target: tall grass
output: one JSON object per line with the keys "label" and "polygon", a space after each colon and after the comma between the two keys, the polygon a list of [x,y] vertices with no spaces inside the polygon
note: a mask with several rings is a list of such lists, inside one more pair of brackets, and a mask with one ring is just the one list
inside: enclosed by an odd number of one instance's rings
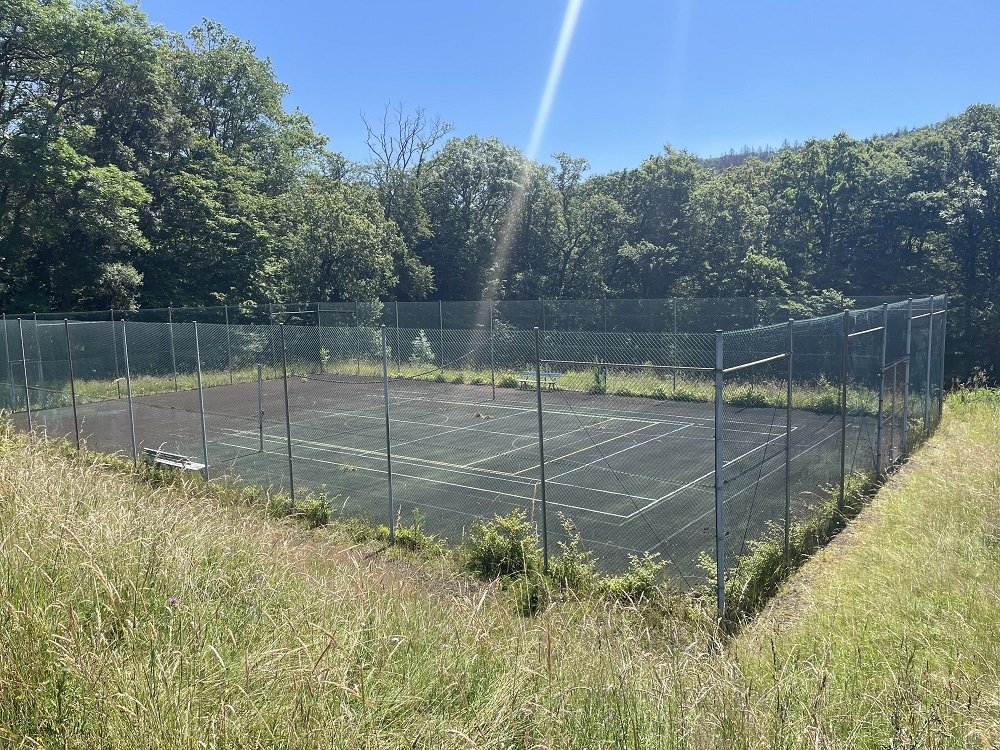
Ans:
{"label": "tall grass", "polygon": [[[151,482],[148,473],[84,462],[5,430],[0,436],[0,746],[29,748],[276,748],[674,748],[991,747],[1000,731],[1000,583],[995,571],[1000,560],[1000,397],[951,400],[941,429],[838,543],[806,564],[771,612],[731,643],[717,643],[708,625],[689,609],[661,617],[626,599],[560,596],[534,617],[520,614],[512,587],[459,574],[435,561],[386,553],[379,541],[363,542],[337,526],[309,530],[293,518],[277,520],[252,498],[241,506],[198,483]],[[586,555],[577,549],[571,571],[586,569]]]}

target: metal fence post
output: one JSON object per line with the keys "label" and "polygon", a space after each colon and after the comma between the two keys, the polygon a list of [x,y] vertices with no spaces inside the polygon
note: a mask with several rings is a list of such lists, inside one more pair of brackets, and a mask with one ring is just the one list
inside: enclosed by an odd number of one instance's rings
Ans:
{"label": "metal fence post", "polygon": [[318,346],[318,354],[320,366],[320,373],[322,374],[325,370],[323,354],[323,340],[321,320],[321,313],[320,304],[322,303],[316,302],[316,319]]}
{"label": "metal fence post", "polygon": [[850,327],[850,311],[845,309],[843,313],[842,356],[842,366],[840,390],[841,432],[840,457],[840,480],[838,510],[844,510],[846,498],[846,451],[848,395],[849,361]]}
{"label": "metal fence post", "polygon": [[876,476],[880,476],[882,472],[882,440],[884,413],[885,389],[885,376],[888,318],[888,304],[882,304],[882,336],[879,375],[879,390],[876,432],[876,449],[875,462]]}
{"label": "metal fence post", "polygon": [[67,351],[68,371],[70,383],[71,401],[74,425],[75,443],[78,452],[80,449],[80,434],[75,386],[75,375],[71,339],[68,319],[64,319],[64,326]]}
{"label": "metal fence post", "polygon": [[677,300],[676,297],[672,299],[673,335],[671,341],[671,346],[672,364],[675,366],[672,372],[672,389],[676,392],[677,369],[676,371],[677,359],[677,342],[676,338],[678,333],[677,324]]}
{"label": "metal fence post", "polygon": [[932,386],[931,375],[931,371],[933,356],[933,338],[934,316],[934,295],[930,296],[930,309],[928,317],[927,354],[926,375],[924,401],[924,428],[925,438],[930,436],[930,410]]}
{"label": "metal fence post", "polygon": [[939,396],[938,405],[938,420],[940,420],[943,413],[943,402],[945,387],[944,379],[945,375],[945,360],[946,348],[947,326],[948,302],[947,294],[945,294],[943,302],[942,321],[942,337],[939,358],[941,391]]}
{"label": "metal fence post", "polygon": [[174,386],[174,391],[178,392],[178,376],[176,360],[175,340],[172,313],[172,307],[168,307],[168,320],[170,344],[170,348]]}
{"label": "metal fence post", "polygon": [[794,321],[790,318],[788,322],[787,373],[786,413],[785,450],[786,455],[785,466],[784,551],[786,567],[790,561],[791,492],[790,479],[791,443],[793,391],[794,327]]}
{"label": "metal fence post", "polygon": [[389,520],[389,545],[394,544],[395,528],[395,513],[392,480],[392,465],[389,396],[388,361],[388,356],[386,342],[386,328],[383,324],[381,331],[383,382],[386,449],[388,502]]}
{"label": "metal fence post", "polygon": [[196,363],[196,370],[201,430],[204,468],[204,477],[206,482],[210,480],[208,447],[207,434],[206,415],[204,401],[204,394],[202,374],[202,368],[200,352],[200,345],[197,320],[193,323]]}
{"label": "metal fence post", "polygon": [[2,321],[4,336],[4,344],[6,367],[6,376],[8,387],[9,406],[13,409],[14,405],[14,391],[12,367],[10,356],[7,321],[5,312],[2,316]]}
{"label": "metal fence post", "polygon": [[395,320],[394,339],[397,368],[397,373],[401,368],[401,349],[399,319],[399,303],[398,300],[394,302],[395,312]]}
{"label": "metal fence post", "polygon": [[258,421],[259,443],[259,452],[264,453],[264,395],[262,369],[262,364],[257,364],[257,382],[258,404]]}
{"label": "metal fence post", "polygon": [[489,327],[490,345],[490,368],[491,380],[492,400],[496,399],[495,359],[495,339],[494,316],[494,303],[492,299],[489,302],[490,328]]}
{"label": "metal fence post", "polygon": [[286,437],[289,479],[289,488],[291,501],[294,505],[295,499],[291,429],[288,386],[287,355],[284,328],[285,324],[281,323],[279,326],[279,335],[282,359],[282,372],[286,430]]}
{"label": "metal fence post", "polygon": [[539,329],[536,325],[534,333],[536,376],[536,391],[538,426],[539,454],[540,488],[543,558],[543,567],[546,575],[549,571],[549,560],[548,547],[546,489],[544,443],[543,434],[543,414],[541,384],[540,333]]}
{"label": "metal fence post", "polygon": [[723,425],[724,421],[723,398],[724,373],[723,338],[723,330],[717,330],[715,336],[715,400],[714,409],[715,427],[714,442],[715,454],[714,477],[715,481],[716,585],[718,622],[720,627],[724,627],[726,612],[725,579],[725,559],[726,553],[724,515],[724,448]]}
{"label": "metal fence post", "polygon": [[134,414],[133,394],[130,369],[127,339],[127,321],[122,319],[123,329],[122,335],[123,353],[125,372],[127,399],[131,438],[131,447],[133,463],[137,463],[138,458],[137,451],[137,444]]}
{"label": "metal fence post", "polygon": [[27,366],[26,351],[23,332],[23,322],[21,318],[18,318],[18,326],[22,357],[22,368],[24,379],[24,390],[26,413],[28,430],[29,434],[33,434],[33,424],[30,403],[30,393]]}
{"label": "metal fence post", "polygon": [[443,350],[443,302],[439,299],[439,336],[438,359],[438,364],[439,368],[443,368],[444,361]]}
{"label": "metal fence post", "polygon": [[234,381],[233,368],[233,360],[230,323],[228,312],[228,305],[224,305],[224,314],[226,334],[227,344],[227,358],[230,382],[232,385]]}
{"label": "metal fence post", "polygon": [[905,376],[903,402],[902,427],[902,449],[901,456],[906,456],[908,451],[910,383],[910,370],[912,347],[912,313],[913,301],[911,297],[907,302],[907,314],[905,349]]}
{"label": "metal fence post", "polygon": [[115,327],[114,308],[110,308],[110,314],[111,326],[113,341],[114,362],[115,370],[115,378],[117,381],[120,377],[120,373],[117,354],[118,354],[117,341],[117,336]]}

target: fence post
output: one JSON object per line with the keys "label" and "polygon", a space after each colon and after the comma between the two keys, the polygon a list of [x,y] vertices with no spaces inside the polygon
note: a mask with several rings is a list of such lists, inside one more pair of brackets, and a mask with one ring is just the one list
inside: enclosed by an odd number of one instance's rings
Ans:
{"label": "fence post", "polygon": [[228,305],[224,305],[224,313],[227,344],[227,358],[230,382],[232,385],[234,381],[233,368],[233,360],[230,323],[228,312]]}
{"label": "fence post", "polygon": [[36,368],[38,376],[37,384],[39,391],[39,397],[42,403],[43,408],[47,407],[48,401],[48,390],[46,386],[42,361],[42,355],[40,343],[39,330],[37,312],[33,313],[33,326],[37,357]]}
{"label": "fence post", "polygon": [[939,357],[941,390],[938,402],[938,420],[940,420],[943,413],[943,402],[945,385],[944,381],[947,326],[948,302],[947,294],[945,294],[943,302],[944,306],[942,313],[942,338]]}
{"label": "fence post", "polygon": [[138,458],[137,453],[137,445],[134,415],[133,393],[132,389],[130,367],[127,340],[127,320],[122,319],[123,329],[122,335],[123,349],[123,357],[125,369],[126,386],[128,409],[131,437],[131,447],[133,463],[137,463]]}
{"label": "fence post", "polygon": [[30,403],[30,393],[27,366],[26,351],[23,332],[23,322],[21,318],[18,318],[19,337],[20,341],[22,356],[22,369],[24,377],[24,389],[26,412],[28,431],[29,435],[33,434],[33,424]]}
{"label": "fence post", "polygon": [[389,399],[388,360],[386,341],[386,328],[383,324],[381,332],[383,384],[386,448],[389,524],[389,545],[394,544],[395,526],[395,515],[392,479],[392,466],[391,443]]}
{"label": "fence post", "polygon": [[285,323],[279,324],[279,338],[281,350],[282,362],[282,373],[285,415],[286,429],[286,438],[288,465],[290,498],[293,505],[295,501],[295,496],[291,431],[288,385],[287,353],[284,333]]}
{"label": "fence post", "polygon": [[926,375],[924,401],[924,426],[925,438],[930,436],[930,411],[932,384],[931,377],[931,371],[933,356],[933,338],[934,316],[934,294],[930,298],[930,309],[928,317],[927,354]]}
{"label": "fence post", "polygon": [[200,345],[197,320],[193,322],[196,363],[196,369],[200,422],[202,441],[202,450],[204,466],[204,477],[206,482],[210,480],[208,447],[206,417],[204,401],[204,394],[202,374],[202,367],[200,353]]}
{"label": "fence post", "polygon": [[548,551],[545,461],[543,431],[543,415],[541,386],[540,331],[536,325],[534,333],[536,376],[536,391],[538,426],[540,485],[541,515],[542,525],[543,565],[545,573],[549,573],[549,558]]}
{"label": "fence post", "polygon": [[790,470],[793,390],[794,323],[790,318],[788,322],[787,373],[786,413],[785,450],[786,455],[785,466],[785,493],[784,524],[784,552],[786,567],[790,561],[790,535],[791,513]]}
{"label": "fence post", "polygon": [[395,322],[394,337],[397,368],[397,374],[401,369],[401,347],[400,338],[399,315],[399,304],[398,300],[394,302],[395,312]]}
{"label": "fence post", "polygon": [[913,301],[910,297],[907,302],[907,316],[905,350],[905,375],[903,403],[902,428],[902,449],[901,456],[907,456],[909,444],[908,445],[909,422],[910,371],[912,344],[912,311]]}
{"label": "fence post", "polygon": [[671,341],[671,346],[672,364],[675,366],[672,372],[672,389],[676,392],[676,386],[677,372],[676,368],[677,362],[677,342],[676,338],[678,333],[677,322],[677,300],[676,297],[672,299],[673,335]]}
{"label": "fence post", "polygon": [[849,361],[850,326],[850,311],[845,309],[843,313],[842,356],[842,365],[840,395],[841,429],[840,460],[840,480],[838,509],[843,510],[845,506],[846,480],[846,450],[848,395]]}
{"label": "fence post", "polygon": [[716,330],[715,339],[715,402],[714,406],[715,428],[714,440],[715,456],[714,474],[715,485],[716,577],[717,608],[719,628],[725,626],[726,607],[725,586],[725,544],[724,507],[724,453],[723,430],[724,416],[723,403],[724,366],[723,345],[723,330]]}
{"label": "fence post", "polygon": [[439,335],[438,358],[438,367],[443,368],[444,361],[443,352],[443,302],[439,299]]}
{"label": "fence post", "polygon": [[876,476],[882,476],[882,438],[884,414],[886,353],[887,341],[888,313],[888,304],[882,304],[882,335],[879,376],[879,391],[876,433],[876,451],[875,462]]}
{"label": "fence post", "polygon": [[323,347],[323,339],[322,332],[320,303],[316,302],[317,327],[318,353],[320,368],[320,374],[324,373],[325,370],[322,353]]}
{"label": "fence post", "polygon": [[541,329],[543,332],[546,328],[545,311],[545,303],[543,298],[539,298],[540,309],[541,313]]}
{"label": "fence post", "polygon": [[262,370],[262,364],[257,364],[257,381],[258,403],[258,421],[259,443],[259,452],[264,453],[264,396]]}
{"label": "fence post", "polygon": [[115,378],[117,381],[120,377],[120,373],[117,354],[118,353],[117,344],[117,336],[115,327],[114,308],[110,308],[110,313],[111,327],[113,339],[114,365],[115,365]]}
{"label": "fence post", "polygon": [[172,307],[168,307],[168,321],[170,344],[170,348],[174,386],[174,391],[178,392],[178,376],[176,360],[175,341],[172,313]]}
{"label": "fence post", "polygon": [[13,410],[14,404],[14,392],[12,367],[10,357],[9,342],[8,335],[6,314],[2,314],[2,322],[4,334],[4,343],[6,363],[7,365],[6,372],[8,388],[8,393],[10,406]]}
{"label": "fence post", "polygon": [[489,302],[490,330],[489,328],[490,344],[490,367],[491,379],[492,401],[496,399],[495,359],[495,339],[494,316],[494,303],[492,299]]}
{"label": "fence post", "polygon": [[80,434],[75,386],[75,377],[71,338],[68,319],[64,319],[64,326],[67,351],[68,371],[70,383],[71,397],[71,401],[74,425],[75,443],[78,452],[80,449]]}

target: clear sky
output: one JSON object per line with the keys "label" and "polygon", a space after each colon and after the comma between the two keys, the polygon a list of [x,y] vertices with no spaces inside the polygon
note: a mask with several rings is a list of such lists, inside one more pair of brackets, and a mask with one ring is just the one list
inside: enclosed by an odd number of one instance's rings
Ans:
{"label": "clear sky", "polygon": [[[559,150],[589,159],[596,173],[633,166],[668,143],[706,157],[746,146],[779,145],[846,131],[857,138],[938,121],[977,102],[1000,103],[1000,62],[995,35],[1000,26],[1000,3],[995,0],[923,0],[582,0],[549,119],[538,146],[540,160]],[[333,148],[356,160],[366,156],[360,112],[378,119],[388,100],[423,109],[453,124],[457,135],[494,135],[527,151],[567,9],[567,0],[139,0],[152,21],[180,33],[209,16],[256,46],[258,54],[270,58],[280,79],[292,88],[285,104],[307,112]]]}

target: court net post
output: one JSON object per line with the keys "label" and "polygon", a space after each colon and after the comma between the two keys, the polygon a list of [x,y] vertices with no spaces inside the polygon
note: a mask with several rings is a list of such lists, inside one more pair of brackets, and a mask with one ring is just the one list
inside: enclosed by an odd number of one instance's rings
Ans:
{"label": "court net post", "polygon": [[537,325],[534,329],[534,339],[536,374],[536,392],[539,452],[540,489],[543,559],[543,568],[546,574],[549,572],[549,562],[548,545],[545,464],[543,429],[543,417],[540,358],[540,332]]}
{"label": "court net post", "polygon": [[[123,328],[122,335],[123,359],[125,370],[126,388],[131,441],[131,450],[133,463],[137,463],[138,458],[137,451],[137,445],[134,414],[133,396],[127,340],[127,321],[123,319],[122,324]],[[204,416],[202,422],[204,426]],[[206,472],[207,470],[207,460],[206,462]]]}
{"label": "court net post", "polygon": [[80,433],[77,406],[77,402],[75,386],[75,377],[71,338],[68,319],[64,319],[64,325],[67,353],[68,370],[70,385],[72,411],[73,415],[76,451],[80,451]]}
{"label": "court net post", "polygon": [[724,478],[723,423],[724,419],[723,400],[724,371],[723,342],[723,330],[716,330],[715,339],[715,390],[714,419],[715,423],[714,438],[715,459],[714,474],[715,483],[716,579],[717,609],[718,624],[721,629],[725,627],[726,606],[725,585],[725,556],[724,497]]}
{"label": "court net post", "polygon": [[201,361],[200,350],[200,346],[197,320],[193,324],[195,351],[197,384],[199,405],[200,425],[201,429],[204,469],[204,477],[206,482],[210,480],[207,434]]}
{"label": "court net post", "polygon": [[381,331],[381,345],[382,363],[386,449],[388,506],[389,518],[388,524],[389,530],[389,545],[394,544],[395,528],[395,515],[392,478],[391,436],[390,425],[389,394],[388,363],[388,358],[386,338],[386,327],[382,324]]}
{"label": "court net post", "polygon": [[284,400],[286,435],[290,499],[293,505],[295,501],[295,492],[294,481],[290,413],[289,406],[288,383],[287,353],[285,340],[284,323],[278,325],[282,364],[282,375]]}

